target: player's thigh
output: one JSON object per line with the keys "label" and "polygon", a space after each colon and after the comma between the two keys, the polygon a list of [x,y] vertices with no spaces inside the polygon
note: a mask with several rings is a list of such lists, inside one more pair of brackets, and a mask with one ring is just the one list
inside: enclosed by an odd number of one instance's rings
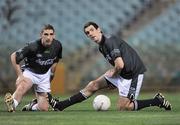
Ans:
{"label": "player's thigh", "polygon": [[36,96],[38,101],[38,106],[39,110],[44,111],[48,111],[49,105],[48,101],[47,100],[47,93],[45,92],[36,92]]}

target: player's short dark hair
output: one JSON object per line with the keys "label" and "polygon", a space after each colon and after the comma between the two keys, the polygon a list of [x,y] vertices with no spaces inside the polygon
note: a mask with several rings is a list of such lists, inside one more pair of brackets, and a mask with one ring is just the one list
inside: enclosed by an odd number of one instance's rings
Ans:
{"label": "player's short dark hair", "polygon": [[41,33],[45,30],[53,30],[54,33],[55,31],[54,27],[50,24],[45,24],[41,31]]}
{"label": "player's short dark hair", "polygon": [[100,27],[94,22],[90,22],[92,21],[88,22],[84,25],[84,30],[85,32],[85,28],[86,28],[91,25],[95,27],[97,29]]}

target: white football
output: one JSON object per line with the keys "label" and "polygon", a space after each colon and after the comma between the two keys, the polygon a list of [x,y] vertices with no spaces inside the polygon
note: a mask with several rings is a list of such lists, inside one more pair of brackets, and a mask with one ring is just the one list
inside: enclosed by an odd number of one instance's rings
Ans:
{"label": "white football", "polygon": [[108,97],[104,95],[99,95],[95,97],[93,101],[93,108],[97,111],[105,111],[109,109],[111,105],[111,103],[109,97]]}

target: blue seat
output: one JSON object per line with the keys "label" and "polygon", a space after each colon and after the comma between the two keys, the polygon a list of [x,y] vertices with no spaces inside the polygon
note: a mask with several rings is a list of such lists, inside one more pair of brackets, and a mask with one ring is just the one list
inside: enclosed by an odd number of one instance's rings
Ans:
{"label": "blue seat", "polygon": [[180,20],[179,13],[176,11],[179,10],[180,2],[177,2],[177,3],[171,6],[164,12],[158,17],[156,18],[151,22],[143,28],[137,33],[134,34],[130,39],[132,42],[134,38],[136,41],[137,39],[142,41],[139,41],[139,45],[142,42],[147,42],[147,44],[152,43],[152,41],[156,43],[156,42],[165,43],[174,42],[178,42],[180,38],[179,31],[180,33],[179,25],[180,27]]}
{"label": "blue seat", "polygon": [[[85,42],[83,41],[87,40],[83,32],[83,25],[88,21],[94,21],[98,23],[103,29],[105,33],[116,33],[118,30],[123,28],[126,24],[126,23],[130,21],[138,11],[144,7],[139,0],[121,0],[123,1],[115,0],[111,0],[111,2],[107,0],[74,0],[70,1],[66,0],[55,0],[51,1],[45,0],[28,0],[24,1],[17,1],[17,4],[23,7],[15,15],[20,19],[20,22],[15,24],[12,28],[13,33],[9,33],[13,38],[14,36],[14,41],[22,43],[26,42],[28,38],[28,40],[32,40],[39,37],[40,28],[45,24],[49,23],[54,25],[56,30],[56,37],[60,39],[66,47],[66,42],[73,45],[72,50],[77,52],[78,47],[82,45],[83,46]],[[15,35],[17,31],[22,33],[20,35]],[[3,25],[1,20],[0,25]],[[133,9],[136,8],[136,11]],[[0,1],[0,3],[2,2],[4,1]]]}

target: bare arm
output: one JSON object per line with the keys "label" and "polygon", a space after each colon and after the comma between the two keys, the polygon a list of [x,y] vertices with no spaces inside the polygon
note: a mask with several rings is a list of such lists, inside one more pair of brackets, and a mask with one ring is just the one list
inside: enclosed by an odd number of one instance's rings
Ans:
{"label": "bare arm", "polygon": [[117,57],[114,62],[115,64],[114,68],[110,70],[109,69],[106,73],[107,76],[111,77],[115,76],[120,73],[124,66],[124,63],[121,57]]}
{"label": "bare arm", "polygon": [[54,63],[51,67],[51,71],[50,80],[51,82],[53,80],[56,69],[56,67],[58,63]]}
{"label": "bare arm", "polygon": [[13,66],[13,68],[14,68],[16,73],[19,78],[20,74],[21,76],[22,74],[21,68],[19,63],[18,65],[16,62],[16,53],[15,52],[11,54],[11,62]]}
{"label": "bare arm", "polygon": [[119,58],[116,58],[114,62],[115,64],[114,70],[114,74],[120,73],[124,66],[124,63],[121,57],[117,57]]}
{"label": "bare arm", "polygon": [[58,63],[54,63],[51,67],[51,73],[55,73],[56,69],[56,67]]}

